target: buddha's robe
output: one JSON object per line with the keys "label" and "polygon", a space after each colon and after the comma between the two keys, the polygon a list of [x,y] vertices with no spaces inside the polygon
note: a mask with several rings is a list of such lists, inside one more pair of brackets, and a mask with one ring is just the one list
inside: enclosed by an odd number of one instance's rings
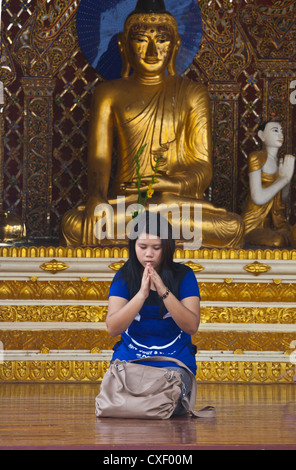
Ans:
{"label": "buddha's robe", "polygon": [[210,118],[209,113],[209,101],[206,87],[197,84],[187,79],[179,77],[167,77],[165,85],[158,88],[150,98],[143,98],[143,106],[139,113],[138,108],[129,110],[122,117],[118,112],[119,123],[120,149],[116,175],[115,179],[109,192],[109,196],[116,196],[125,191],[121,191],[123,185],[137,179],[136,166],[133,160],[137,152],[143,145],[147,144],[139,158],[141,177],[152,177],[156,160],[160,156],[158,175],[163,174],[181,183],[181,189],[176,185],[175,193],[192,198],[202,200],[205,191],[211,183],[212,175]]}
{"label": "buddha's robe", "polygon": [[[151,199],[146,202],[150,204],[177,204],[179,207],[184,204],[189,204],[193,212],[194,203],[202,205],[202,245],[206,247],[241,247],[243,242],[244,228],[241,217],[224,209],[215,207],[204,199],[204,194],[212,179],[212,152],[209,97],[206,87],[184,78],[167,76],[163,83],[152,88],[146,86],[147,92],[142,94],[142,100],[136,99],[139,93],[133,97],[132,80],[121,80],[100,84],[108,90],[112,90],[110,100],[118,133],[119,147],[114,177],[108,191],[108,203],[115,207],[118,196],[126,196],[126,204],[136,203],[138,197],[136,164],[134,160],[136,154],[142,146],[147,145],[139,158],[141,178],[148,183],[151,180],[157,158],[161,157],[154,187],[155,191]],[[73,210],[66,214],[63,223],[63,232],[69,246],[83,244],[81,236],[81,227],[84,214],[82,206],[79,210]],[[192,214],[182,221],[192,232],[194,221]],[[117,100],[119,93],[121,99]]]}

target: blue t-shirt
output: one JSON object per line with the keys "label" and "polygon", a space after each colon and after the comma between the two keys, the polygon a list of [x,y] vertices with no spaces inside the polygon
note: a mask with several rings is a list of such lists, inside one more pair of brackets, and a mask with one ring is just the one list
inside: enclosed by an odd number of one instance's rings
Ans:
{"label": "blue t-shirt", "polygon": [[[113,362],[116,358],[124,361],[156,356],[163,356],[175,358],[183,362],[192,371],[195,376],[196,372],[196,359],[195,361],[196,348],[192,343],[191,336],[180,329],[168,312],[162,316],[160,313],[160,299],[156,291],[150,290],[149,296],[131,324],[126,331],[122,333],[120,341],[114,347]],[[188,269],[180,283],[179,290],[178,299],[181,300],[187,297],[196,296],[200,297],[199,287],[193,271]],[[130,300],[129,288],[127,283],[119,271],[115,276],[111,285],[109,293],[109,297],[116,296]],[[166,362],[157,362],[152,365],[164,367],[173,364]],[[145,364],[150,365],[146,361]]]}

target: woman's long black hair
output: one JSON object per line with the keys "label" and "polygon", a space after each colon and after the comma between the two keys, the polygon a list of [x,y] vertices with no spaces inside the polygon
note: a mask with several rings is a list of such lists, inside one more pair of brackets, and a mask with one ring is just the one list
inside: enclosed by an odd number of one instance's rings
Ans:
{"label": "woman's long black hair", "polygon": [[[158,272],[164,283],[177,298],[180,283],[183,277],[187,272],[187,267],[173,261],[175,249],[175,241],[172,234],[172,226],[165,218],[158,213],[154,213],[146,211],[136,218],[129,239],[129,259],[121,269],[121,273],[128,285],[131,299],[140,290],[144,268],[138,260],[135,249],[136,241],[141,234],[145,233],[158,236],[161,240],[162,246],[162,260]],[[161,313],[162,317],[165,314],[166,310],[162,301],[160,301]]]}

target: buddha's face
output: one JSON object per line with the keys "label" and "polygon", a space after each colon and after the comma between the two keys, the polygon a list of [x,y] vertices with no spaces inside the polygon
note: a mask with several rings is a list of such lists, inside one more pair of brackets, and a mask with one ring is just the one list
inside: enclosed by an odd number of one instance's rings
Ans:
{"label": "buddha's face", "polygon": [[175,44],[174,38],[174,34],[170,27],[165,24],[145,24],[143,23],[134,25],[130,30],[128,36],[128,55],[130,64],[136,73],[149,76],[155,76],[164,73],[167,67],[173,52]]}
{"label": "buddha's face", "polygon": [[265,147],[276,148],[280,148],[283,144],[284,140],[284,136],[282,127],[280,123],[276,122],[268,122],[265,127],[264,131],[259,131],[259,133],[258,134],[265,146]]}

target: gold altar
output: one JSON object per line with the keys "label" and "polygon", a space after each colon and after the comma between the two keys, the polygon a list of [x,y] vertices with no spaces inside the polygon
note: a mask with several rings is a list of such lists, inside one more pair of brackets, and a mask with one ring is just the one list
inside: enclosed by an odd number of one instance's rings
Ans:
{"label": "gold altar", "polygon": [[[1,327],[0,336],[4,349],[3,362],[0,366],[0,380],[7,382],[67,382],[100,381],[108,366],[116,338],[111,338],[106,331],[105,319],[109,286],[113,276],[127,256],[127,249],[31,248],[1,248],[0,317]],[[190,265],[196,274],[200,286],[202,301],[200,330],[193,339],[198,348],[197,361],[197,380],[206,382],[293,383],[295,368],[291,360],[295,348],[296,282],[295,266],[296,251],[281,250],[200,250],[196,252],[185,251],[176,249],[176,260]]]}
{"label": "gold altar", "polygon": [[[0,100],[0,210],[13,210],[26,224],[28,243],[23,246],[0,246],[0,382],[77,382],[101,380],[110,360],[112,347],[116,340],[107,334],[105,323],[108,289],[114,274],[128,254],[126,248],[67,248],[60,246],[60,228],[63,215],[72,208],[87,203],[87,141],[91,101],[96,84],[104,80],[87,62],[81,51],[76,30],[78,0],[64,0],[8,2],[3,2],[0,83],[4,88],[4,101]],[[240,215],[249,190],[247,156],[258,146],[257,131],[260,119],[280,117],[286,138],[281,152],[292,153],[296,143],[295,120],[296,107],[291,98],[291,85],[296,78],[295,2],[288,0],[257,2],[217,0],[211,2],[199,0],[203,26],[201,44],[184,76],[208,86],[212,115],[213,178],[206,195],[212,204]],[[209,382],[292,383],[296,366],[291,362],[296,340],[296,250],[266,250],[263,246],[240,249],[203,249],[192,252],[176,249],[176,259],[194,268],[201,289],[202,305],[202,326],[193,339],[197,347],[197,380]],[[294,177],[288,210],[292,223],[296,221],[295,179]]]}

